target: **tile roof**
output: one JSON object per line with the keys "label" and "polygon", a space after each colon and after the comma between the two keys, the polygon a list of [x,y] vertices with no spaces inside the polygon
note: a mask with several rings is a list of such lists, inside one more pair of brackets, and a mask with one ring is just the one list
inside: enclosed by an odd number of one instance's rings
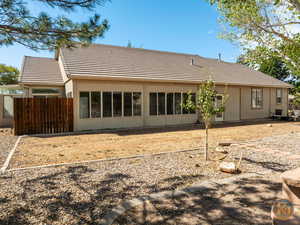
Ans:
{"label": "tile roof", "polygon": [[20,83],[29,84],[53,85],[62,85],[64,84],[58,63],[55,59],[50,58],[34,57],[25,56],[24,58],[20,79]]}
{"label": "tile roof", "polygon": [[[79,76],[94,76],[106,78],[138,79],[164,81],[193,82],[197,83],[211,78],[217,83],[221,83],[243,85],[290,87],[290,85],[242,65],[234,63],[229,63],[213,59],[206,58],[195,55],[140,49],[97,44],[93,44],[88,47],[79,47],[75,49],[61,49],[60,53],[62,57],[64,66],[67,74],[74,77]],[[190,64],[193,58],[194,64]]]}

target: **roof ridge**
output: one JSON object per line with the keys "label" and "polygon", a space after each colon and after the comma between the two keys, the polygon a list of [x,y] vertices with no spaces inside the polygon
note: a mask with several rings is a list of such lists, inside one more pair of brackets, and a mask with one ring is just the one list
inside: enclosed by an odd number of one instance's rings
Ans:
{"label": "roof ridge", "polygon": [[120,46],[107,44],[91,43],[93,44],[90,44],[90,46],[94,45],[99,46],[103,46],[117,48],[125,49],[130,50],[142,51],[151,52],[167,54],[183,55],[186,56],[198,56],[197,54],[181,53],[168,51],[156,50],[152,49],[136,48],[131,48],[123,46]]}

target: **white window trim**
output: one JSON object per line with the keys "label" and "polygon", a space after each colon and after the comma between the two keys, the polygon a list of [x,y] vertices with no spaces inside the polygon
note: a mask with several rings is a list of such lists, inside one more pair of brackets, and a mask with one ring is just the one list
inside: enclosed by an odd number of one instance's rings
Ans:
{"label": "white window trim", "polygon": [[[89,94],[89,118],[80,118],[80,114],[78,119],[83,120],[91,119],[96,120],[114,118],[123,118],[138,117],[142,117],[144,112],[143,105],[144,102],[143,97],[144,96],[142,91],[93,91],[78,91],[79,101],[78,100],[79,104],[79,112],[80,110],[80,93],[83,92],[88,92]],[[91,111],[91,93],[93,92],[98,92],[100,93],[101,103],[101,107],[100,105],[101,111],[101,116],[96,118],[92,118]],[[103,114],[103,92],[110,92],[111,94],[111,98],[112,104],[111,108],[112,112],[112,116],[108,117],[104,117]],[[122,110],[121,116],[114,116],[113,101],[113,94],[116,93],[121,93],[122,103],[121,101],[122,106],[121,110]],[[131,98],[132,104],[131,109],[132,107],[132,112],[131,116],[124,116],[124,94],[125,92],[127,93],[131,93]],[[133,94],[135,93],[139,93],[141,98],[141,115],[134,115],[133,98]]]}

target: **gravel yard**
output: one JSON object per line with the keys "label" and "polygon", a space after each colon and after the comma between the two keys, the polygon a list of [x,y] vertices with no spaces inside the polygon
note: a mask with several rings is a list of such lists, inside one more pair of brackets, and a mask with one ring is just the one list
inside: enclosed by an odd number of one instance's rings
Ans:
{"label": "gravel yard", "polygon": [[[97,224],[110,209],[124,200],[150,194],[158,191],[180,189],[197,182],[213,178],[223,178],[231,175],[216,171],[216,162],[211,161],[207,163],[203,161],[203,150],[174,153],[138,158],[108,161],[70,166],[42,168],[9,172],[0,177],[1,192],[0,197],[0,224],[89,224]],[[255,172],[259,174],[264,174],[271,171],[275,174],[299,166],[300,158],[288,158],[300,153],[300,133],[294,131],[283,135],[276,135],[272,137],[254,141],[249,141],[234,145],[231,149],[231,159],[237,159],[242,149],[244,153],[244,159],[242,163],[242,172]],[[234,214],[235,218],[251,212],[245,209],[242,214]],[[244,199],[241,196],[235,200],[243,203]],[[262,199],[260,203],[264,204],[268,199]],[[254,188],[250,188],[244,191],[250,191]],[[284,139],[284,145],[281,144]],[[247,223],[239,223],[244,225]]]}
{"label": "gravel yard", "polygon": [[[87,134],[51,137],[31,137],[23,138],[14,156],[11,164],[11,168],[19,168],[33,166],[62,163],[68,163],[99,159],[115,158],[139,155],[199,148],[204,147],[205,131],[197,126],[188,126],[177,128],[158,128],[138,130],[126,130]],[[251,140],[283,134],[291,132],[300,132],[300,122],[291,122],[269,121],[263,124],[233,124],[225,126],[219,126],[215,127],[210,130],[210,145],[214,146],[220,141],[227,141],[238,142]],[[272,126],[267,126],[268,123],[272,123]]]}
{"label": "gravel yard", "polygon": [[6,129],[0,128],[0,168],[1,168],[7,157],[10,151],[14,145],[18,137],[12,136],[11,131],[10,129]]}

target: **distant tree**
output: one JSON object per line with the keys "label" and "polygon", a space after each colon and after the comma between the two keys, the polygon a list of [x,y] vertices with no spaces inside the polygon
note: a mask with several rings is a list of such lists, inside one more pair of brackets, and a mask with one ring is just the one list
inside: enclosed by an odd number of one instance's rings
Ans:
{"label": "distant tree", "polygon": [[237,59],[237,63],[243,64],[253,69],[255,69],[259,71],[269,75],[275,78],[283,81],[287,81],[287,79],[288,79],[292,80],[294,77],[291,72],[289,68],[284,61],[283,62],[280,56],[279,56],[275,53],[262,47],[257,47],[254,49],[249,49]]}
{"label": "distant tree", "polygon": [[295,86],[289,91],[293,94],[300,91],[300,74],[294,74],[298,71],[291,71],[289,66],[282,59],[276,52],[272,51],[258,45],[255,49],[249,49],[243,54],[238,57],[237,63],[243,64],[253,69],[260,71],[282,81],[287,82]]}
{"label": "distant tree", "polygon": [[206,0],[208,1],[216,6],[220,16],[219,21],[224,25],[224,29],[221,35],[221,37],[237,43],[244,49],[253,49],[253,47],[259,46],[271,52],[276,53],[276,57],[280,57],[280,61],[284,63],[295,76],[300,76],[300,35],[298,31],[300,24],[300,0]]}
{"label": "distant tree", "polygon": [[138,47],[134,46],[130,40],[129,40],[126,47],[129,48],[143,48],[142,44],[140,47]]}
{"label": "distant tree", "polygon": [[68,12],[78,9],[86,9],[91,11],[96,5],[103,5],[106,0],[39,0],[35,1],[29,0],[0,0],[0,46],[8,46],[17,43],[25,46],[33,50],[49,50],[51,51],[61,47],[72,48],[79,44],[86,46],[98,37],[103,37],[104,33],[108,30],[109,25],[107,20],[100,21],[100,16],[96,14],[91,17],[89,21],[80,23],[74,22],[70,19],[64,16],[55,17],[49,16],[46,12],[41,12],[38,16],[34,16],[28,9],[26,5],[30,2],[34,3],[39,2],[43,3],[58,10],[62,10]]}
{"label": "distant tree", "polygon": [[19,83],[18,82],[19,70],[16,68],[11,66],[7,66],[3,64],[0,64],[0,85],[15,84]]}
{"label": "distant tree", "polygon": [[225,104],[227,100],[228,97],[226,93],[224,93],[223,101],[221,105],[217,106],[216,102],[217,96],[217,91],[216,91],[214,82],[211,80],[207,80],[209,81],[204,82],[201,84],[197,93],[197,97],[196,104],[193,100],[191,93],[188,94],[188,97],[186,103],[182,106],[186,109],[190,111],[194,111],[194,110],[198,109],[201,115],[201,119],[202,119],[205,125],[206,136],[205,141],[205,160],[207,161],[209,157],[208,156],[208,133],[213,117],[218,113],[224,112],[225,110]]}
{"label": "distant tree", "polygon": [[129,39],[127,46],[127,48],[134,48],[134,46],[133,46],[131,41]]}

